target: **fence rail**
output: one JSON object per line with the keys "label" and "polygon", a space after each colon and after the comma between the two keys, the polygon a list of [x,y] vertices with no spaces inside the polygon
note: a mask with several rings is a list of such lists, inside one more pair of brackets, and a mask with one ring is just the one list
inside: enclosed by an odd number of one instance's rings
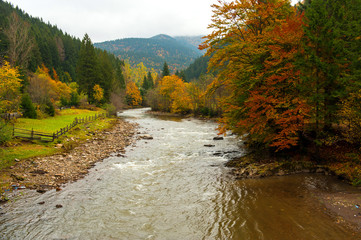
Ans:
{"label": "fence rail", "polygon": [[21,138],[33,140],[37,140],[49,142],[53,142],[56,139],[63,135],[76,126],[76,125],[93,121],[97,120],[97,119],[106,117],[105,113],[101,114],[96,114],[93,116],[86,117],[80,118],[75,118],[73,122],[65,127],[60,129],[55,132],[51,133],[47,133],[38,131],[24,129],[18,128],[13,127],[13,137],[16,138]]}

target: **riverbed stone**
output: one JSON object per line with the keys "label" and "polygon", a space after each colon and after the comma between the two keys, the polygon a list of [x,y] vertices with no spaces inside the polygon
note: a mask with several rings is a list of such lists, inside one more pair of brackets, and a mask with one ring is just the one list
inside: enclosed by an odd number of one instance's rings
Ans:
{"label": "riverbed stone", "polygon": [[218,137],[214,137],[213,140],[223,140],[225,139],[221,136],[216,136]]}
{"label": "riverbed stone", "polygon": [[215,145],[211,144],[206,144],[203,146],[208,147],[215,147]]}
{"label": "riverbed stone", "polygon": [[152,140],[153,138],[151,135],[147,134],[140,136],[141,139],[148,140]]}

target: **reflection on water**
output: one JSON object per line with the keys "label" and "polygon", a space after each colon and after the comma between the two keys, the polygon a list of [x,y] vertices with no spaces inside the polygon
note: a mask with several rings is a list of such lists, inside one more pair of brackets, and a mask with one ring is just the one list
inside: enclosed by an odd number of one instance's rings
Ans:
{"label": "reflection on water", "polygon": [[[177,120],[166,118],[161,119],[146,115],[144,109],[124,111],[121,115],[140,124],[140,131],[152,135],[154,140],[140,140],[135,147],[128,147],[125,158],[111,157],[98,164],[85,179],[68,185],[60,192],[50,191],[42,195],[28,191],[27,196],[6,207],[0,219],[0,239],[227,239],[356,239],[350,232],[334,222],[331,218],[324,214],[322,208],[311,196],[317,191],[335,191],[345,187],[328,177],[315,175],[302,175],[252,180],[234,180],[223,166],[226,159],[220,154],[213,153],[239,151],[237,138],[229,136],[222,141],[212,141],[216,133],[214,123],[197,120]],[[63,208],[56,209],[56,204],[61,204]],[[212,143],[214,147],[204,147]],[[45,201],[43,205],[36,204]]]}

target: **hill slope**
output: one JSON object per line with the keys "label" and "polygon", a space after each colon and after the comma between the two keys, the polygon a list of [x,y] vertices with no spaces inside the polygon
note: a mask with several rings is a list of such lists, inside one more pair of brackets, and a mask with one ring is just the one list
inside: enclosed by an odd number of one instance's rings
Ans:
{"label": "hill slope", "polygon": [[141,62],[148,68],[153,68],[156,70],[161,70],[165,61],[166,61],[172,71],[185,68],[203,53],[194,46],[182,40],[178,40],[167,35],[162,34],[149,38],[129,38],[121,39],[99,43],[94,43],[95,47],[109,51],[113,53],[118,57],[122,59],[128,59],[131,65],[134,66]]}

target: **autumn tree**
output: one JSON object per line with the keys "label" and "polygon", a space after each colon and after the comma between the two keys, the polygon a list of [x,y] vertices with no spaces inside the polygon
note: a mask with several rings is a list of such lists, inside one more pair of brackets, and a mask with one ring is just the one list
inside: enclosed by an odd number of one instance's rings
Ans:
{"label": "autumn tree", "polygon": [[93,88],[93,97],[97,104],[99,104],[103,98],[104,96],[104,91],[97,83]]}
{"label": "autumn tree", "polygon": [[158,92],[161,98],[161,104],[160,108],[164,111],[179,113],[188,113],[191,109],[191,100],[189,95],[187,91],[187,85],[182,79],[175,75],[167,76],[163,77],[159,83],[158,88]]}
{"label": "autumn tree", "polygon": [[140,105],[142,101],[142,97],[139,89],[134,82],[130,81],[129,81],[126,86],[126,100],[128,104],[128,105],[132,106],[136,106]]}
{"label": "autumn tree", "polygon": [[[211,84],[210,89],[225,87],[230,92],[229,96],[222,99],[225,114],[222,120],[222,130],[231,129],[241,135],[247,133],[249,141],[269,147],[274,147],[278,150],[287,149],[297,144],[298,134],[301,130],[307,107],[299,98],[294,98],[298,94],[296,85],[299,81],[299,73],[293,69],[293,65],[295,54],[298,50],[298,44],[302,35],[301,22],[302,16],[298,16],[287,0],[272,0],[266,1],[246,0],[228,2],[220,1],[213,5],[214,13],[210,27],[214,31],[207,36],[205,42],[200,48],[208,48],[207,53],[211,57],[209,67],[219,71],[217,79]],[[292,21],[293,17],[297,21]]]}
{"label": "autumn tree", "polygon": [[245,128],[252,136],[255,141],[266,143],[266,146],[275,147],[277,151],[287,149],[299,145],[299,135],[308,119],[309,106],[306,101],[300,93],[299,88],[301,84],[301,79],[300,72],[295,67],[296,58],[300,50],[301,43],[301,39],[303,35],[302,26],[302,15],[293,14],[281,24],[264,35],[269,35],[267,44],[269,51],[269,55],[263,64],[263,68],[256,74],[254,78],[260,84],[250,90],[250,96],[244,104],[245,109],[247,113],[243,119],[239,121],[239,125]]}
{"label": "autumn tree", "polygon": [[50,76],[49,69],[43,65],[37,69],[36,73],[31,76],[28,81],[29,82],[26,91],[30,96],[33,103],[37,104],[43,112],[49,113],[49,115],[53,115],[52,105],[57,104],[63,99],[70,99],[71,95],[73,91],[71,87],[67,84],[60,81],[57,81]]}
{"label": "autumn tree", "polygon": [[18,68],[15,68],[11,67],[9,63],[5,61],[3,65],[1,66],[0,71],[0,113],[7,113],[15,111],[18,109],[20,98],[20,94],[21,80],[19,77],[19,73],[17,69]]}

